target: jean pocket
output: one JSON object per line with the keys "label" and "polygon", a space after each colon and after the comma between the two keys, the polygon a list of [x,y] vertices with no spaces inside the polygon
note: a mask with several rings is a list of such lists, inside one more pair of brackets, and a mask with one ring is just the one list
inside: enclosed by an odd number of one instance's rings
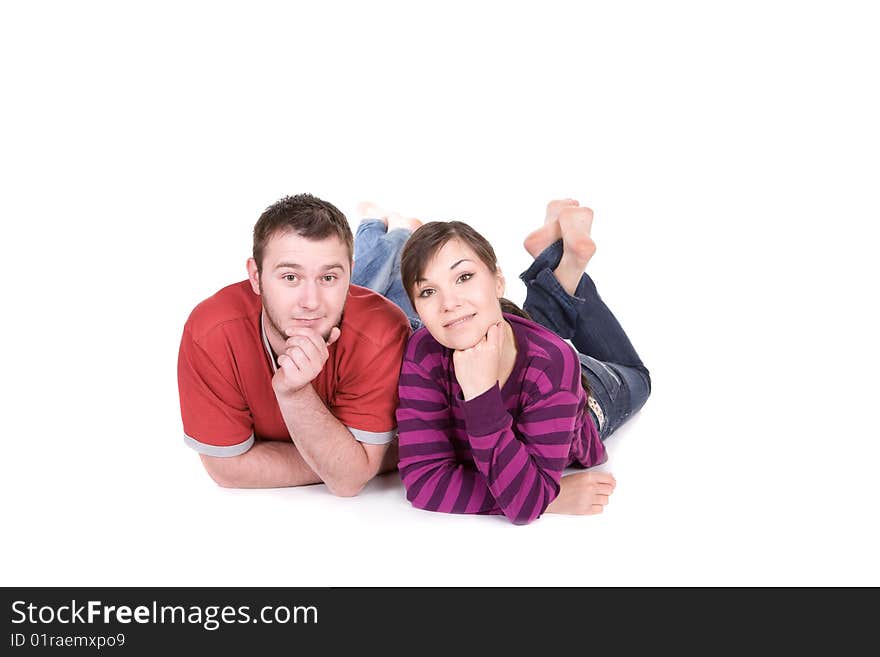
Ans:
{"label": "jean pocket", "polygon": [[579,356],[581,364],[593,375],[589,378],[592,386],[597,380],[603,390],[594,390],[594,394],[599,401],[603,401],[603,398],[607,398],[610,402],[614,402],[619,394],[622,383],[620,377],[607,365],[601,361],[586,355],[580,354]]}

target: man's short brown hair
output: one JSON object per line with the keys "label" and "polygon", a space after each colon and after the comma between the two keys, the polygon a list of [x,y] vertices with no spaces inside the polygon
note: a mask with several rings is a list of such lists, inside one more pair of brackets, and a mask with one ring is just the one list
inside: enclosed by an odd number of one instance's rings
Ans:
{"label": "man's short brown hair", "polygon": [[253,234],[253,256],[256,263],[258,272],[262,272],[262,260],[266,244],[276,232],[291,232],[310,240],[322,240],[335,235],[346,245],[351,260],[353,253],[353,235],[347,219],[341,211],[330,203],[309,194],[300,194],[293,196],[286,196],[267,208],[260,217],[254,227]]}

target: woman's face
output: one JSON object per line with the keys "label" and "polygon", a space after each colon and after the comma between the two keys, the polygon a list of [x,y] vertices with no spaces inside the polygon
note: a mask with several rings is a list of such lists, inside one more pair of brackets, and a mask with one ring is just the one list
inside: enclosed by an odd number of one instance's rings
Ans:
{"label": "woman's face", "polygon": [[484,338],[490,326],[502,320],[499,298],[504,294],[504,280],[499,269],[494,273],[479,258],[469,246],[454,237],[438,250],[416,283],[413,292],[416,312],[433,337],[445,347],[457,350],[470,348]]}

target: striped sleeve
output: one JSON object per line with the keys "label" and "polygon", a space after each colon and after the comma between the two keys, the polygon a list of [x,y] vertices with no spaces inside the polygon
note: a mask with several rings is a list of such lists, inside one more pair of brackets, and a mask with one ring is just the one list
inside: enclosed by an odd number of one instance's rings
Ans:
{"label": "striped sleeve", "polygon": [[484,476],[491,494],[506,517],[516,524],[527,524],[539,517],[559,493],[562,473],[567,464],[578,403],[577,397],[569,390],[556,390],[544,379],[543,394],[535,397],[519,416],[515,425],[505,407],[497,385],[481,395],[465,403],[465,422],[474,460],[478,469]]}
{"label": "striped sleeve", "polygon": [[471,464],[458,462],[451,440],[455,421],[451,405],[443,392],[425,371],[410,359],[409,350],[402,365],[399,383],[399,406],[397,412],[399,439],[399,468],[408,499],[416,508],[449,513],[494,513],[496,508],[484,475]]}
{"label": "striped sleeve", "polygon": [[474,463],[462,463],[457,459],[451,437],[454,433],[455,419],[451,404],[426,371],[406,357],[401,371],[398,416],[400,471],[409,501],[417,508],[448,513],[500,513],[516,524],[526,524],[538,518],[559,493],[561,476],[567,463],[578,406],[578,397],[569,390],[559,390],[542,374],[534,384],[536,393],[514,423],[503,402],[498,386],[463,404],[466,431]]}

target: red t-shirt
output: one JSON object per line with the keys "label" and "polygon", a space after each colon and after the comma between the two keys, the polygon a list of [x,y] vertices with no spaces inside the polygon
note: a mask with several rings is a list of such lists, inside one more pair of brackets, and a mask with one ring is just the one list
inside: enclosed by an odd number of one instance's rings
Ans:
{"label": "red t-shirt", "polygon": [[[271,384],[276,366],[262,328],[262,304],[247,280],[226,287],[195,307],[185,325],[178,359],[178,382],[185,441],[194,449],[210,456],[235,456],[248,450],[256,439],[291,441]],[[390,442],[395,436],[398,380],[403,353],[410,333],[410,325],[404,313],[394,304],[380,295],[362,287],[350,285],[339,339],[328,347],[329,357],[322,370],[312,383],[317,394],[334,416],[351,430],[360,442],[379,444]]]}

